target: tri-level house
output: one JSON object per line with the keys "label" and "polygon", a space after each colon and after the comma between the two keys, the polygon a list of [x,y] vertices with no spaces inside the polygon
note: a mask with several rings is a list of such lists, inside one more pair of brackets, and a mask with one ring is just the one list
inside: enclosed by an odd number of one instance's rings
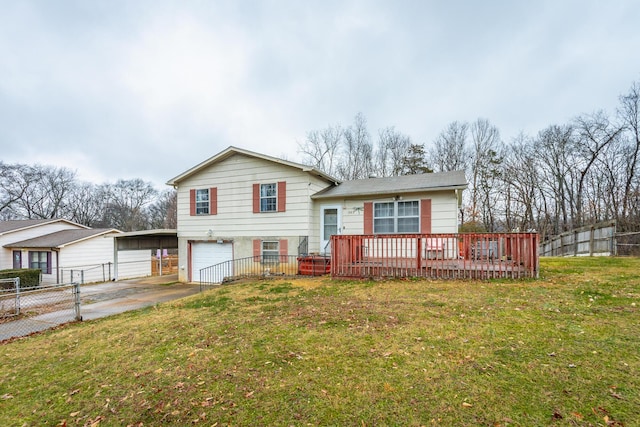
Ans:
{"label": "tri-level house", "polygon": [[284,255],[323,254],[330,252],[330,236],[336,234],[445,233],[456,233],[458,229],[458,211],[462,191],[467,185],[463,171],[459,171],[356,180],[341,182],[315,168],[235,147],[230,147],[168,181],[177,191],[178,221],[177,228],[180,264],[179,281],[198,281],[200,269],[223,262],[248,258],[260,263],[275,259],[285,259]]}

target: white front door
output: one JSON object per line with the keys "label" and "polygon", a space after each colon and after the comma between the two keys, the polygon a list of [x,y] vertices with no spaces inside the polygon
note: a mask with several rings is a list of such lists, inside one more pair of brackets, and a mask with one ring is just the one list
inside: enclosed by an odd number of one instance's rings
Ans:
{"label": "white front door", "polygon": [[320,218],[321,218],[320,243],[320,253],[330,253],[331,250],[330,245],[330,241],[331,235],[340,234],[341,230],[341,205],[327,205],[321,207]]}

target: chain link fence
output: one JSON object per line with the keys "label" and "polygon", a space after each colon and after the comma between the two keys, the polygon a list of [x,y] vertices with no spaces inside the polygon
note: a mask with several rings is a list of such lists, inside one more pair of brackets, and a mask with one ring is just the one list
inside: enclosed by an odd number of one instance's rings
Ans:
{"label": "chain link fence", "polygon": [[80,313],[80,285],[77,283],[26,288],[21,288],[19,278],[12,279],[0,279],[0,296],[0,341],[45,330],[67,322],[83,320]]}

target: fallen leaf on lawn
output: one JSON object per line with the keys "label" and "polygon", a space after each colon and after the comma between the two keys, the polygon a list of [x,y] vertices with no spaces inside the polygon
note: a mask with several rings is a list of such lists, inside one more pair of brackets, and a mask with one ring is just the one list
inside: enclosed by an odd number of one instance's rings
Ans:
{"label": "fallen leaf on lawn", "polygon": [[463,402],[462,405],[464,407],[472,407],[473,405],[467,402]]}
{"label": "fallen leaf on lawn", "polygon": [[5,394],[0,397],[4,400],[11,399],[12,399],[15,397],[9,394]]}
{"label": "fallen leaf on lawn", "polygon": [[617,399],[621,400],[623,399],[622,395],[618,394],[620,393],[615,392],[612,390],[610,390],[610,392],[611,396]]}
{"label": "fallen leaf on lawn", "polygon": [[77,411],[75,412],[73,412],[69,414],[71,417],[75,417],[81,412]]}
{"label": "fallen leaf on lawn", "polygon": [[251,395],[253,395],[255,391],[250,391],[252,392],[249,392],[245,394],[245,398],[249,398],[253,396]]}

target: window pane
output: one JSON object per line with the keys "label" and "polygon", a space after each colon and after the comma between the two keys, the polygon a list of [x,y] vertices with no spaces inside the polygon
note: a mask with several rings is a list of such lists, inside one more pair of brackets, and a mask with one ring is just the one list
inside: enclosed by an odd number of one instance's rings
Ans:
{"label": "window pane", "polygon": [[323,220],[324,226],[322,240],[329,240],[331,235],[337,234],[338,228],[338,209],[329,208],[323,210],[324,215]]}
{"label": "window pane", "polygon": [[275,198],[262,198],[260,204],[261,202],[261,211],[263,212],[272,211],[276,211],[277,207],[276,200]]}
{"label": "window pane", "polygon": [[419,232],[419,201],[400,201],[396,202],[374,203],[374,233],[415,233]]}
{"label": "window pane", "polygon": [[394,203],[390,202],[392,203],[375,203],[374,206],[374,218],[385,217],[393,217],[394,213]]}
{"label": "window pane", "polygon": [[410,202],[398,202],[398,217],[411,216],[419,216],[419,205],[417,201],[412,201]]}
{"label": "window pane", "polygon": [[47,263],[47,252],[39,252],[33,251],[35,252],[29,252],[29,259],[30,257],[29,267],[33,269],[40,269],[43,273],[47,274],[49,270]]}
{"label": "window pane", "polygon": [[398,233],[419,233],[419,218],[398,218]]}
{"label": "window pane", "polygon": [[262,244],[262,263],[277,263],[279,260],[279,242],[275,241],[263,241]]}
{"label": "window pane", "polygon": [[394,231],[394,222],[393,218],[384,218],[382,219],[374,219],[374,233],[393,233]]}
{"label": "window pane", "polygon": [[260,208],[261,212],[266,212],[277,211],[277,187],[275,183],[271,184],[261,184],[260,189]]}
{"label": "window pane", "polygon": [[275,197],[276,195],[276,184],[262,184],[261,187],[261,197]]}
{"label": "window pane", "polygon": [[196,215],[205,215],[209,214],[209,189],[196,189]]}

